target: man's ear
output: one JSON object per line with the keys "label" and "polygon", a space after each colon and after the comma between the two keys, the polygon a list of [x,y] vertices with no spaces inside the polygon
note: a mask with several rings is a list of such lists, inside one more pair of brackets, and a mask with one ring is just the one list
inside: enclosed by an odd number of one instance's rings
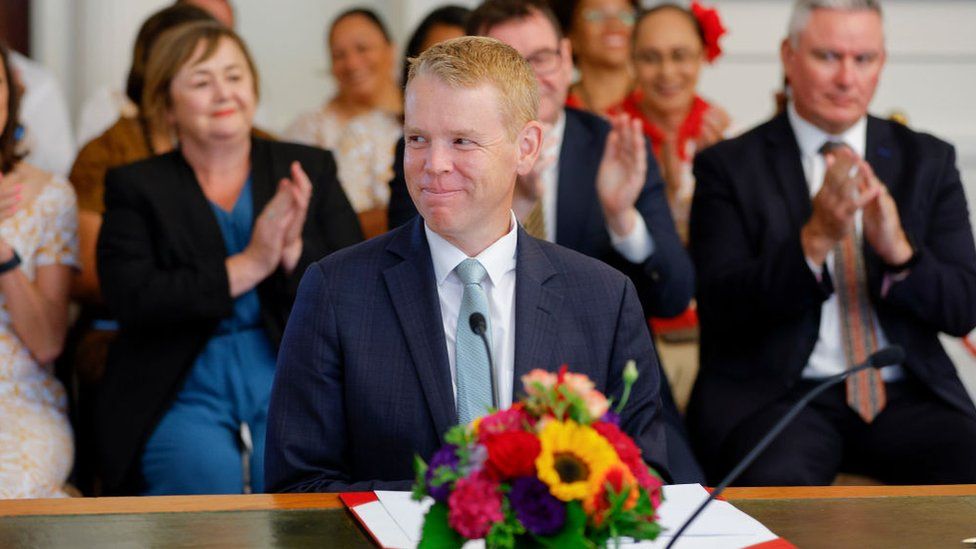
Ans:
{"label": "man's ear", "polygon": [[789,79],[790,68],[793,62],[793,59],[796,54],[789,37],[787,37],[781,42],[780,53],[781,62],[785,76]]}
{"label": "man's ear", "polygon": [[543,127],[537,120],[527,122],[517,136],[518,154],[517,171],[518,175],[526,175],[530,173],[541,151],[543,139]]}

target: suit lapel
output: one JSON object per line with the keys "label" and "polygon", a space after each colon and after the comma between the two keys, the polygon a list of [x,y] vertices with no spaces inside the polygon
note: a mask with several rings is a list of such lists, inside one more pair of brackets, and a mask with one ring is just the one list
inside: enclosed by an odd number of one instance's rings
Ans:
{"label": "suit lapel", "polygon": [[[250,159],[251,163],[252,199],[253,210],[255,218],[262,212],[265,206],[271,199],[276,191],[277,179],[275,172],[277,167],[273,165],[268,144],[264,141],[252,139]],[[278,177],[284,177],[284,174]]]}
{"label": "suit lapel", "polygon": [[387,247],[388,251],[404,260],[384,270],[383,275],[415,368],[437,433],[441,435],[458,422],[439,301],[429,249],[423,230],[423,219],[417,216],[409,225],[399,232]]}
{"label": "suit lapel", "polygon": [[210,203],[203,192],[192,169],[179,150],[167,154],[172,155],[172,176],[165,180],[172,190],[159,195],[170,202],[173,219],[187,218],[186,223],[179,224],[187,231],[185,236],[193,250],[205,257],[226,256],[227,252],[226,244]]}
{"label": "suit lapel", "polygon": [[519,228],[516,265],[515,314],[515,343],[513,396],[513,403],[521,386],[519,379],[534,368],[553,369],[560,365],[552,363],[554,355],[552,351],[558,343],[556,329],[556,324],[563,302],[562,296],[552,288],[551,282],[557,271],[543,251],[539,242]]}
{"label": "suit lapel", "polygon": [[578,118],[577,114],[571,109],[564,110],[566,117],[562,145],[560,149],[556,209],[556,242],[563,246],[578,250],[584,233],[586,219],[596,197],[594,184],[596,171],[603,153],[603,148],[594,143],[594,136]]}
{"label": "suit lapel", "polygon": [[784,199],[793,227],[798,228],[804,224],[813,212],[808,187],[800,159],[801,153],[794,134],[785,113],[778,116],[771,121],[766,133],[769,163],[773,166],[780,192]]}

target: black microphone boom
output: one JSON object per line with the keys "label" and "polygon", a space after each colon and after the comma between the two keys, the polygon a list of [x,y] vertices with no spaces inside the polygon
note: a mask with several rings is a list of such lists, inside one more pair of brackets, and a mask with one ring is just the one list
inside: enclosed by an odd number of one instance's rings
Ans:
{"label": "black microphone boom", "polygon": [[493,361],[490,346],[486,335],[487,327],[487,323],[484,315],[479,312],[473,312],[469,317],[469,325],[472,332],[479,336],[484,344],[488,360],[492,397],[492,404],[494,409],[498,409],[500,403]]}
{"label": "black microphone boom", "polygon": [[715,488],[708,497],[682,525],[665,548],[670,549],[680,536],[701,513],[709,503],[718,497],[772,442],[779,434],[799,413],[807,404],[827,389],[854,374],[870,368],[879,368],[904,362],[905,354],[903,348],[897,345],[891,345],[875,352],[871,355],[861,364],[844,372],[826,378],[795,404],[788,412],[765,436]]}

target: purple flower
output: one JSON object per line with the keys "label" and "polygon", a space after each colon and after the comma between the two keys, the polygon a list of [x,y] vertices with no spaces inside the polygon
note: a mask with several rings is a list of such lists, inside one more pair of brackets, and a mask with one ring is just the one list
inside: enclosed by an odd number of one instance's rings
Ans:
{"label": "purple flower", "polygon": [[555,534],[563,527],[566,512],[563,503],[550,494],[548,486],[537,478],[526,476],[513,480],[509,496],[509,500],[516,516],[529,533],[544,536]]}
{"label": "purple flower", "polygon": [[456,446],[448,444],[440,448],[431,459],[426,475],[427,486],[429,495],[437,501],[446,503],[452,486],[449,482],[434,486],[432,481],[436,474],[438,468],[443,467],[447,467],[453,470],[457,467],[459,460],[455,452]]}
{"label": "purple flower", "polygon": [[620,423],[620,418],[618,414],[609,410],[603,414],[599,421],[612,424],[619,427]]}

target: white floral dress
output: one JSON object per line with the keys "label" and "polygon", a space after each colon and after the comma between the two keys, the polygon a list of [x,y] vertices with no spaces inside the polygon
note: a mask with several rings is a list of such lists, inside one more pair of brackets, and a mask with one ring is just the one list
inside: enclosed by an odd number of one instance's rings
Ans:
{"label": "white floral dress", "polygon": [[[67,414],[67,401],[64,388],[54,376],[54,364],[38,364],[12,328],[4,297],[0,293],[0,498],[65,497],[62,487],[71,469],[74,455],[73,437]],[[28,206],[0,223],[0,236],[18,252],[22,260],[20,268],[31,282],[35,279],[37,267],[57,264],[78,267],[77,218],[76,198],[72,187],[62,177],[46,175],[50,179]]]}
{"label": "white floral dress", "polygon": [[325,107],[299,115],[284,133],[284,139],[315,146],[332,151],[336,159],[339,180],[353,208],[357,213],[387,206],[390,194],[389,183],[393,176],[392,168],[396,144],[402,133],[402,126],[395,115],[379,110],[374,110],[354,117],[343,123],[332,109]]}

